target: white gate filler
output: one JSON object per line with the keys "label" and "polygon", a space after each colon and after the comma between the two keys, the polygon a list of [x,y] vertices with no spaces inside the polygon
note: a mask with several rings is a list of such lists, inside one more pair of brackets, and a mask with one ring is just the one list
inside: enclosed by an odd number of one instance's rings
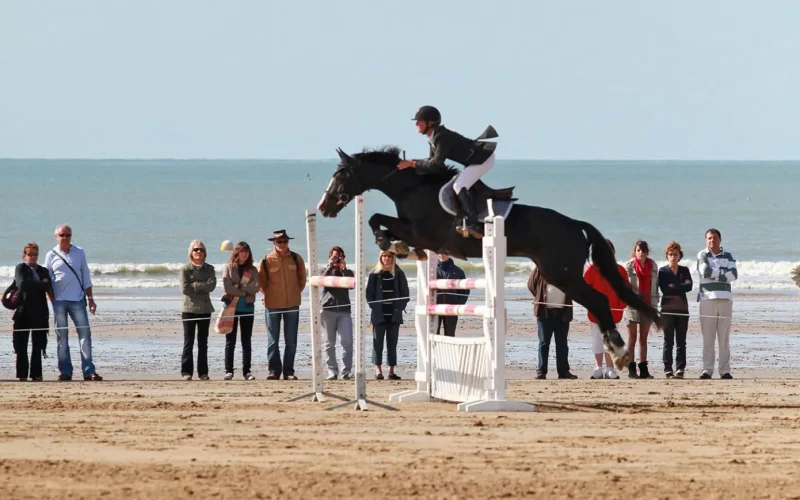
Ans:
{"label": "white gate filler", "polygon": [[[393,402],[427,402],[433,399],[458,402],[457,411],[535,411],[535,406],[525,402],[505,399],[506,384],[505,349],[506,316],[504,286],[504,273],[507,251],[503,217],[493,214],[490,206],[490,216],[485,219],[485,235],[483,239],[483,259],[485,278],[460,280],[436,278],[436,255],[428,250],[426,262],[417,262],[417,304],[415,308],[415,325],[417,337],[417,356],[416,389],[392,394],[388,399]],[[483,337],[455,338],[436,334],[437,316],[475,316],[483,318]],[[436,304],[436,289],[485,289],[485,305],[456,305]]]}

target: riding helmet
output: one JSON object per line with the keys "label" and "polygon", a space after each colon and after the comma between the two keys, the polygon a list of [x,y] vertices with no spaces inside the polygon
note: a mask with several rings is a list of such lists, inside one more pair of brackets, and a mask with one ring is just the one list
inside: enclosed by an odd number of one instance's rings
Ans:
{"label": "riding helmet", "polygon": [[419,120],[438,123],[441,122],[441,115],[438,109],[432,106],[427,105],[420,107],[413,119],[415,121]]}

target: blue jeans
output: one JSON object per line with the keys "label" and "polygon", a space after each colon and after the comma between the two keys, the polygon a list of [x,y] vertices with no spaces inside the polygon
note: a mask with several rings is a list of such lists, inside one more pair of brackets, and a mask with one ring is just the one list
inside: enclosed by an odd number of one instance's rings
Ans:
{"label": "blue jeans", "polygon": [[539,344],[538,349],[538,362],[537,373],[543,374],[547,374],[548,368],[548,360],[551,340],[555,335],[556,358],[557,372],[559,376],[567,375],[570,371],[568,360],[568,345],[567,338],[569,327],[569,323],[564,321],[562,316],[563,311],[557,308],[553,309],[551,308],[546,310],[548,315],[544,318],[537,318]]}
{"label": "blue jeans", "polygon": [[92,361],[91,332],[89,325],[88,314],[85,298],[79,301],[69,301],[57,300],[53,301],[53,310],[55,319],[57,343],[58,366],[60,374],[72,376],[73,371],[68,342],[68,314],[77,330],[81,357],[81,370],[85,378],[95,374],[95,367]]}
{"label": "blue jeans", "polygon": [[[268,329],[268,366],[269,372],[279,375],[294,375],[294,363],[297,345],[299,318],[299,306],[297,307],[269,309],[265,310],[265,319]],[[279,348],[281,318],[284,323],[284,331],[285,351],[282,363]]]}

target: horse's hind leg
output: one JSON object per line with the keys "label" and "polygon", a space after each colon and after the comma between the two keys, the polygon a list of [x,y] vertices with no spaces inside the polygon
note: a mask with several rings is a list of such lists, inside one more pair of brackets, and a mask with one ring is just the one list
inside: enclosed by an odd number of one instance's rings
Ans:
{"label": "horse's hind leg", "polygon": [[616,328],[612,315],[607,297],[587,284],[582,278],[570,282],[564,290],[575,301],[582,305],[597,318],[603,337],[603,342],[607,351],[611,356],[618,370],[622,370],[627,367],[629,359],[624,340]]}

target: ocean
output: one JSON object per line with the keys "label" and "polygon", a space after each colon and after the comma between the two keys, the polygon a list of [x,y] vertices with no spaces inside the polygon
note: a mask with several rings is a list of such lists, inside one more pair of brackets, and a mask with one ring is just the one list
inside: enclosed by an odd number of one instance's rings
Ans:
{"label": "ocean", "polygon": [[[272,248],[267,239],[275,229],[286,229],[293,238],[291,248],[302,255],[306,254],[304,211],[314,209],[336,165],[336,161],[224,160],[15,160],[0,160],[2,230],[0,242],[0,285],[8,286],[25,243],[36,241],[44,252],[55,245],[54,228],[63,222],[72,225],[74,243],[86,249],[97,295],[144,302],[179,298],[177,271],[187,259],[188,243],[195,238],[204,241],[209,251],[208,259],[220,272],[228,254],[219,250],[222,240],[247,241],[259,258]],[[800,162],[555,161],[499,161],[484,180],[494,187],[514,186],[520,202],[552,208],[570,216],[591,222],[616,244],[618,261],[625,261],[636,239],[648,240],[659,264],[665,263],[662,250],[671,239],[680,242],[687,257],[683,263],[694,269],[694,255],[704,247],[704,232],[712,226],[721,230],[723,246],[737,258],[740,278],[733,286],[738,293],[787,294],[797,290],[787,274],[799,259],[800,233],[796,231],[797,193],[800,186]],[[333,245],[343,246],[353,266],[353,208],[346,208],[337,219],[317,218],[320,255]],[[512,258],[505,269],[510,298],[527,296],[525,284],[533,264]],[[379,192],[365,194],[367,216],[377,212],[394,213],[392,204]],[[458,262],[471,277],[483,273],[479,261]],[[367,267],[374,265],[378,252],[367,231]],[[404,264],[413,284],[414,264]]]}

